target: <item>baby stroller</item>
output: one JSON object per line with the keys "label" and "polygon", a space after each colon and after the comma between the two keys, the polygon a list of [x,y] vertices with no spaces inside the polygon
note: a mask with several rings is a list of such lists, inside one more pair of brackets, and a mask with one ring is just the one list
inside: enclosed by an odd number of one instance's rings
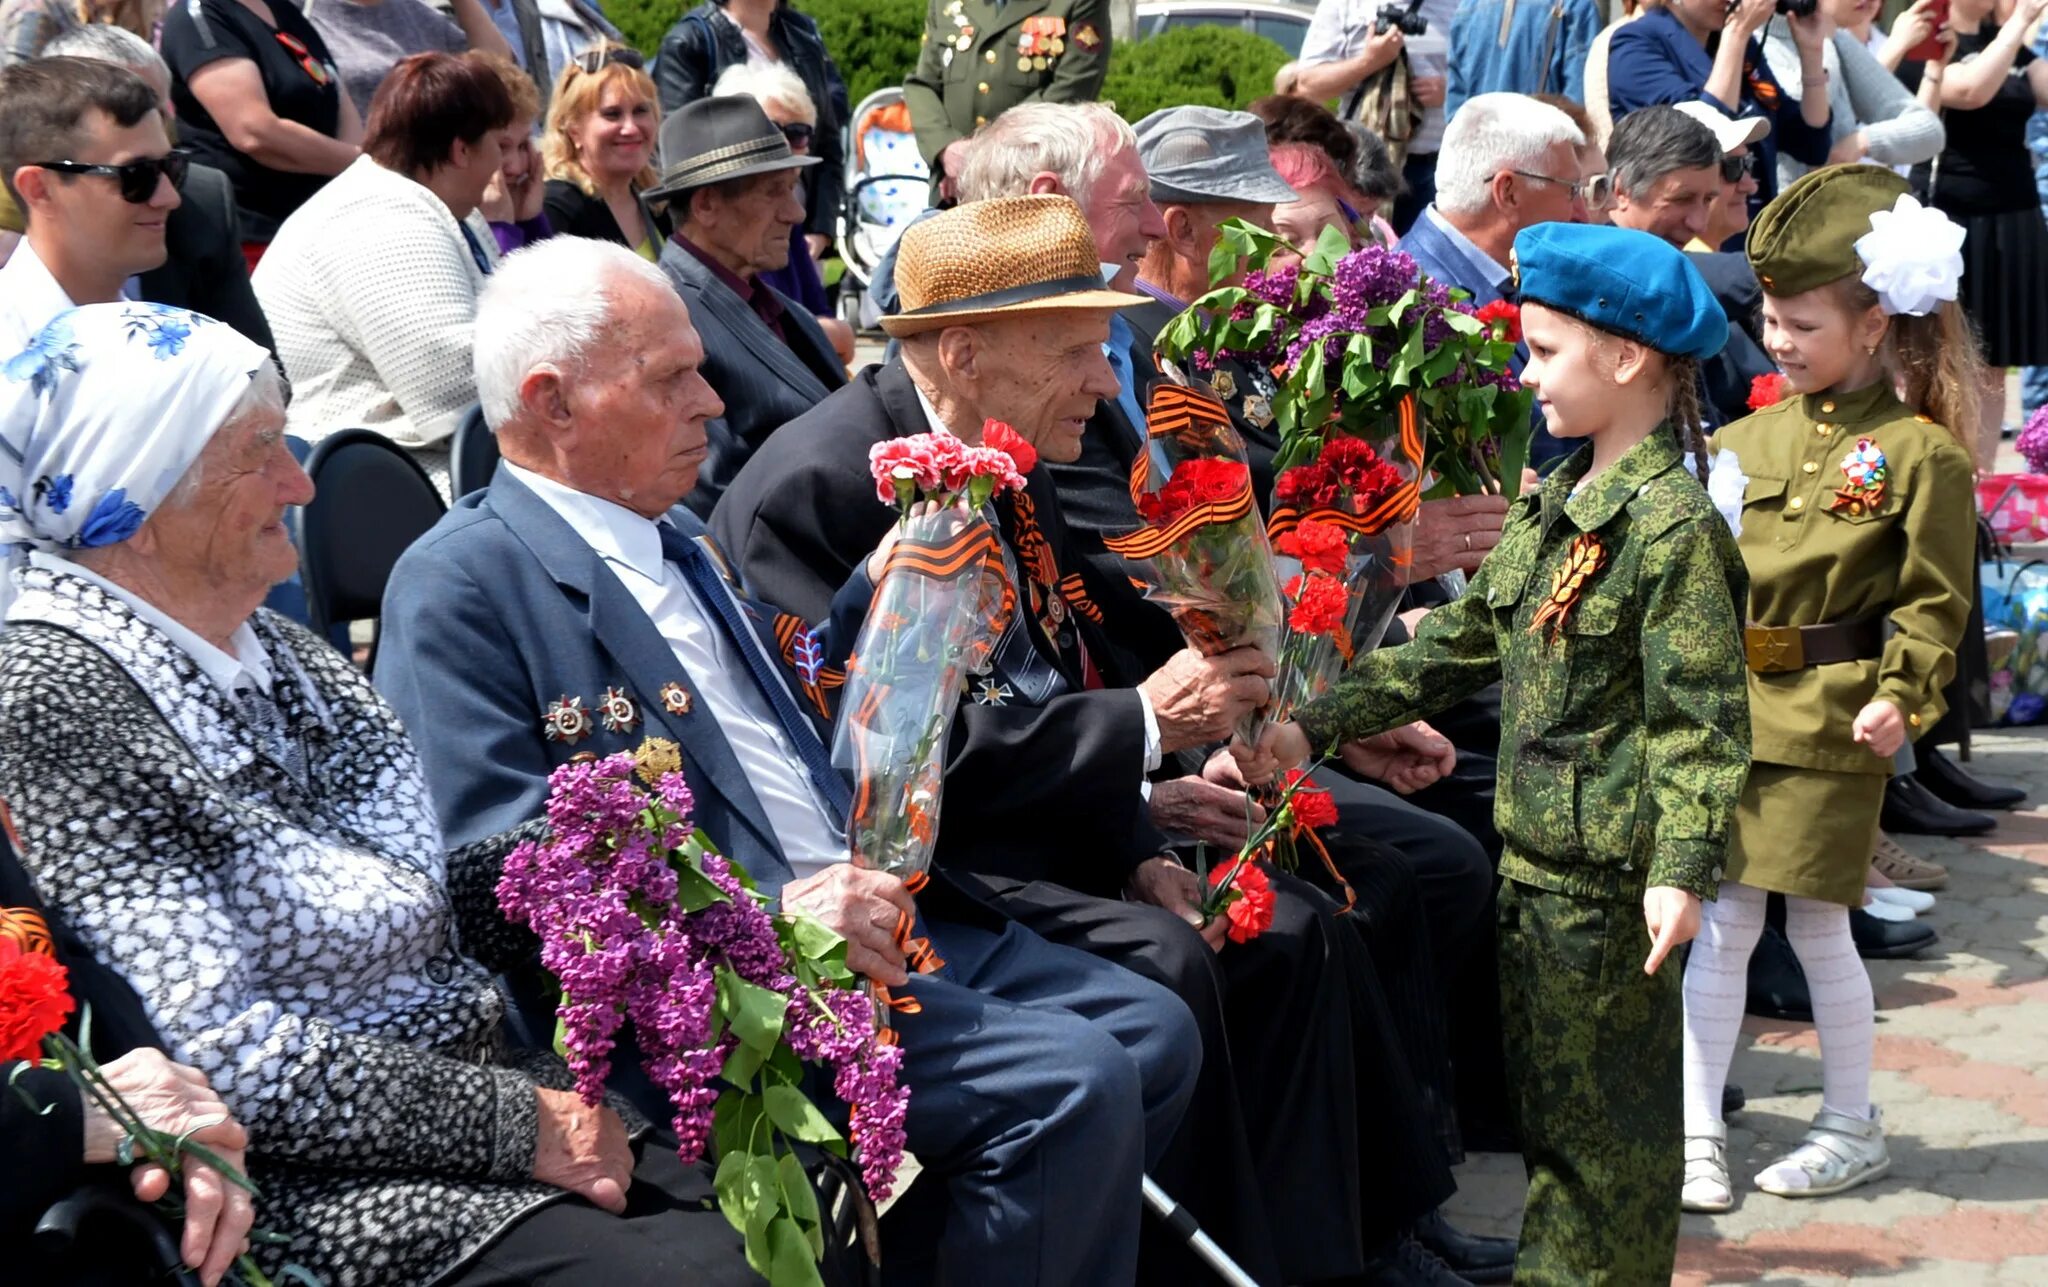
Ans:
{"label": "baby stroller", "polygon": [[852,114],[850,145],[847,149],[846,194],[839,222],[837,249],[845,267],[839,294],[841,315],[858,330],[873,330],[881,311],[870,299],[869,286],[875,267],[894,245],[902,230],[926,208],[930,185],[929,170],[918,152],[907,107],[900,87],[884,87],[865,97]]}

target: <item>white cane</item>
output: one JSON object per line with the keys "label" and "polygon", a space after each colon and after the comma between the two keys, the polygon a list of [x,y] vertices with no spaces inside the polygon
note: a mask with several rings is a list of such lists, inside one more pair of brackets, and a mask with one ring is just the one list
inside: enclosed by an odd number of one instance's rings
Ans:
{"label": "white cane", "polygon": [[1143,1198],[1150,1211],[1182,1238],[1193,1251],[1230,1287],[1259,1287],[1258,1283],[1239,1266],[1210,1236],[1203,1232],[1193,1215],[1172,1199],[1149,1175],[1142,1177]]}

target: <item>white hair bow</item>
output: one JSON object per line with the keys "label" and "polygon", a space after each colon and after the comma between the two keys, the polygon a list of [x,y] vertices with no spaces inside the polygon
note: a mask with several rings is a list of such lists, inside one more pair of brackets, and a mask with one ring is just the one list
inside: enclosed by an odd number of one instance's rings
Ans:
{"label": "white hair bow", "polygon": [[1892,209],[1871,214],[1871,231],[1854,242],[1854,249],[1866,268],[1860,280],[1878,294],[1885,313],[1923,316],[1935,310],[1941,302],[1956,300],[1964,265],[1960,252],[1966,231],[1937,209],[1922,206],[1912,195],[1901,194]]}

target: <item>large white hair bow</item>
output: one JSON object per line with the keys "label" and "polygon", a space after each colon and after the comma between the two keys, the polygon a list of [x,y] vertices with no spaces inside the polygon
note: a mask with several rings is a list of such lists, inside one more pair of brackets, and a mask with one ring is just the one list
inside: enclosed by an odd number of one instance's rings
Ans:
{"label": "large white hair bow", "polygon": [[1942,302],[1956,299],[1964,265],[1960,252],[1966,231],[1937,209],[1922,206],[1912,195],[1901,194],[1892,209],[1871,214],[1871,231],[1854,242],[1854,249],[1866,268],[1860,280],[1878,294],[1885,313],[1923,316],[1935,310]]}

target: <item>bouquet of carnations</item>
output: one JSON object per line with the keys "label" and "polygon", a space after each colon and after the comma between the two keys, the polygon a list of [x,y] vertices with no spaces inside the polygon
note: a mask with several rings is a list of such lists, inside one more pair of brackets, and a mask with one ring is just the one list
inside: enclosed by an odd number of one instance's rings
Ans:
{"label": "bouquet of carnations", "polygon": [[[37,1104],[18,1080],[31,1065],[65,1073],[85,1102],[97,1107],[120,1127],[124,1137],[115,1159],[124,1167],[146,1163],[159,1167],[174,1181],[166,1196],[151,1204],[173,1225],[183,1221],[182,1184],[187,1156],[258,1199],[261,1193],[249,1178],[187,1132],[178,1136],[154,1129],[112,1084],[91,1052],[90,1013],[82,1014],[76,1042],[62,1030],[75,1009],[66,968],[56,959],[47,926],[33,910],[0,908],[0,1064],[21,1061],[10,1078],[10,1090],[34,1111],[49,1112],[49,1106]],[[249,1253],[239,1255],[223,1281],[245,1287],[272,1287],[273,1281],[260,1270]],[[319,1281],[302,1267],[288,1264],[279,1269],[280,1279],[320,1287]],[[288,1240],[274,1231],[258,1228],[248,1234],[252,1245],[279,1246]]]}
{"label": "bouquet of carnations", "polygon": [[799,1139],[844,1157],[847,1143],[802,1090],[805,1062],[830,1066],[835,1092],[850,1108],[850,1131],[867,1191],[878,1203],[889,1196],[901,1161],[909,1090],[896,1084],[901,1051],[881,1041],[873,1004],[845,963],[846,943],[822,923],[801,914],[771,914],[744,869],[715,852],[692,824],[693,803],[675,743],[649,738],[634,752],[560,766],[551,776],[546,840],[521,844],[508,857],[496,893],[505,915],[540,936],[542,964],[560,985],[557,1041],[586,1104],[600,1102],[618,1032],[627,1021],[636,1029],[647,1075],[669,1096],[682,1161],[694,1164],[714,1142],[718,1160],[713,1184],[727,1221],[744,1234],[749,1263],[777,1287],[820,1282],[815,1261],[824,1254],[823,1219],[791,1142]]}
{"label": "bouquet of carnations", "polygon": [[[1235,856],[1212,867],[1206,861],[1206,846],[1197,845],[1197,872],[1206,891],[1199,907],[1205,925],[1219,916],[1227,917],[1226,939],[1244,944],[1264,932],[1273,922],[1275,897],[1264,862],[1286,843],[1337,821],[1336,806],[1326,790],[1312,786],[1308,770],[1289,770],[1274,787],[1272,805],[1264,821],[1254,829]],[[1349,911],[1350,886],[1338,875],[1338,883],[1346,892]]]}
{"label": "bouquet of carnations", "polygon": [[1148,445],[1134,461],[1130,483],[1133,502],[1144,526],[1130,535],[1108,539],[1105,544],[1143,573],[1146,596],[1169,610],[1190,648],[1209,656],[1250,644],[1276,657],[1283,617],[1269,544],[1258,514],[1243,446],[1222,403],[1205,391],[1164,382],[1153,387],[1148,414]]}

